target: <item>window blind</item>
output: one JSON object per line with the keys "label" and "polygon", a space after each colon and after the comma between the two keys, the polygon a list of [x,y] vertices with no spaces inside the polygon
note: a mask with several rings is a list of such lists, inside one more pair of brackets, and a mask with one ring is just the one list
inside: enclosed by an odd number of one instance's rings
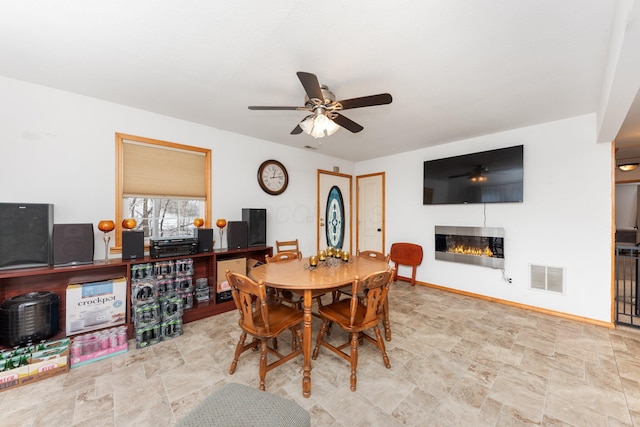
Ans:
{"label": "window blind", "polygon": [[207,194],[206,183],[206,156],[204,152],[188,151],[177,148],[139,142],[124,139],[122,143],[123,155],[123,197],[147,196],[171,198],[206,199]]}

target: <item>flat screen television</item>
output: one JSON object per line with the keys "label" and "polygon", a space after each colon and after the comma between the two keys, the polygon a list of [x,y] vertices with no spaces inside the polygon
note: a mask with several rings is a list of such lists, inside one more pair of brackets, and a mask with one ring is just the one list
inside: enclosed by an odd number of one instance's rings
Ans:
{"label": "flat screen television", "polygon": [[451,157],[425,161],[423,173],[423,205],[440,204],[502,203],[523,202],[523,145],[510,147]]}

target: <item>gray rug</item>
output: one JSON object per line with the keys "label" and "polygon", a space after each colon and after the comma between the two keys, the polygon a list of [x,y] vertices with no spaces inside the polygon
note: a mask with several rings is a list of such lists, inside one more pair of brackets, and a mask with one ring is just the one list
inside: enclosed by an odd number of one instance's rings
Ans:
{"label": "gray rug", "polygon": [[231,426],[254,427],[261,427],[310,426],[310,417],[307,411],[295,402],[271,393],[261,391],[255,388],[235,383],[229,383],[212,393],[195,408],[177,423],[177,427]]}

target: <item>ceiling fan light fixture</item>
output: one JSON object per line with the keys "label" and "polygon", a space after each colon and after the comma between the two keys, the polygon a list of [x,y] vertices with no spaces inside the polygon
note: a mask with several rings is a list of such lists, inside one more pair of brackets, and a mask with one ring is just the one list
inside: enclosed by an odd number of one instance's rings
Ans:
{"label": "ceiling fan light fixture", "polygon": [[473,182],[483,182],[487,181],[487,177],[485,175],[479,174],[481,175],[475,175],[469,176],[469,180]]}
{"label": "ceiling fan light fixture", "polygon": [[388,93],[345,99],[337,101],[334,93],[329,90],[327,86],[319,84],[317,76],[311,73],[300,71],[296,73],[305,91],[305,102],[303,107],[285,106],[248,106],[250,110],[282,110],[305,111],[311,113],[300,122],[289,134],[297,135],[303,132],[316,138],[322,138],[333,134],[342,127],[354,134],[360,132],[365,128],[339,113],[344,110],[390,104],[393,97]]}
{"label": "ceiling fan light fixture", "polygon": [[340,127],[340,126],[327,117],[322,109],[317,109],[314,115],[309,115],[299,124],[303,131],[315,138],[320,138],[334,134]]}
{"label": "ceiling fan light fixture", "polygon": [[624,163],[626,164],[621,164],[617,166],[621,171],[626,172],[631,171],[637,168],[640,164],[638,163]]}

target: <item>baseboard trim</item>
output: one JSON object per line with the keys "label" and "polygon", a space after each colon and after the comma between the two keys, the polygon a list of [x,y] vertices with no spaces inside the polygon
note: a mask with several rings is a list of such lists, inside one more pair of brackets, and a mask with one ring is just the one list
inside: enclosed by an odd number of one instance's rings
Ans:
{"label": "baseboard trim", "polygon": [[616,325],[612,322],[607,322],[599,320],[571,314],[557,311],[524,304],[502,299],[474,293],[446,287],[424,282],[416,281],[416,284],[427,287],[466,296],[510,306],[530,311],[546,314],[565,319],[572,320],[588,324],[607,328],[611,329],[615,329]]}

